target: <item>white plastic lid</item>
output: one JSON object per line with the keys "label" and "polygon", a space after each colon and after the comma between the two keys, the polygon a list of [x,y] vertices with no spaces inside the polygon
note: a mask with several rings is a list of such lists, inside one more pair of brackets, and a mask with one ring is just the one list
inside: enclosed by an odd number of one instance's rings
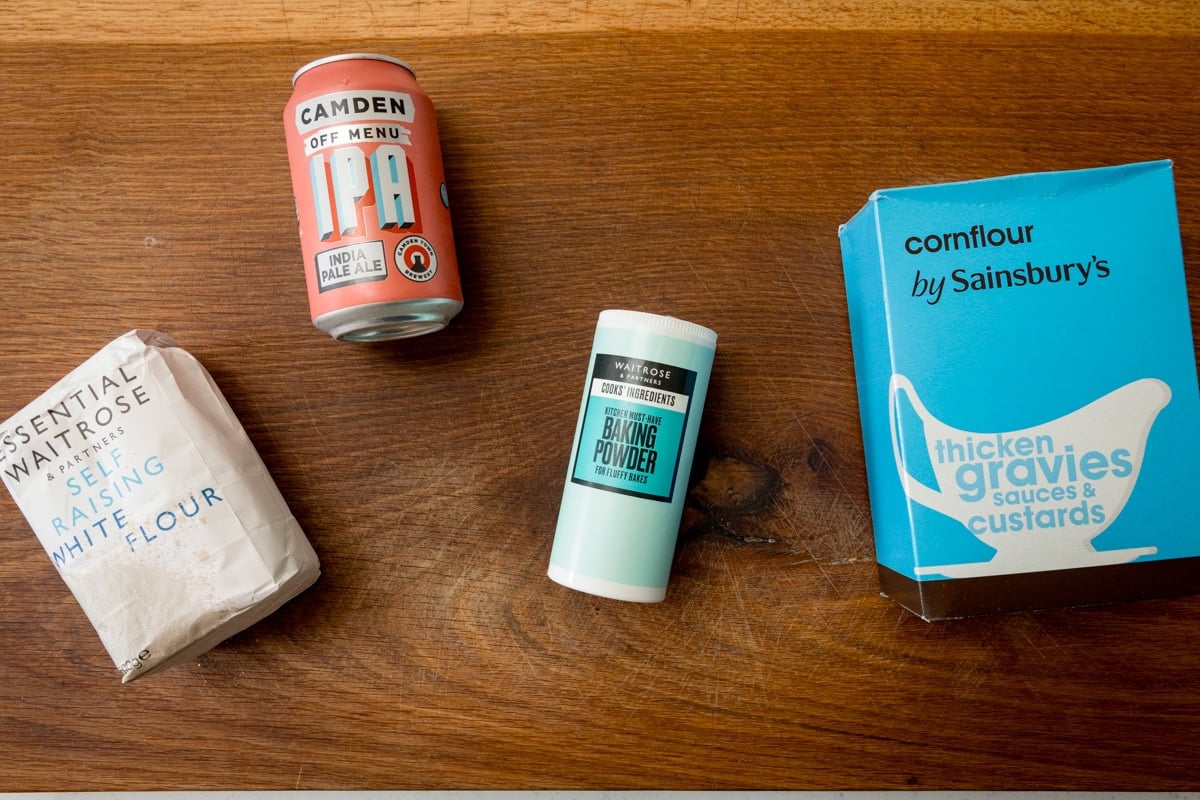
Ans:
{"label": "white plastic lid", "polygon": [[292,80],[293,87],[302,74],[314,68],[329,63],[346,60],[376,60],[391,63],[402,67],[415,76],[415,71],[408,63],[389,56],[369,53],[351,53],[334,55],[315,60],[304,65],[294,73]]}
{"label": "white plastic lid", "polygon": [[586,593],[618,600],[646,603],[658,603],[665,599],[666,587],[645,587],[622,583],[586,576],[550,563],[547,574],[553,581],[569,588]]}
{"label": "white plastic lid", "polygon": [[715,350],[718,336],[716,332],[706,327],[673,317],[628,310],[611,309],[600,312],[597,327],[635,328],[694,343]]}

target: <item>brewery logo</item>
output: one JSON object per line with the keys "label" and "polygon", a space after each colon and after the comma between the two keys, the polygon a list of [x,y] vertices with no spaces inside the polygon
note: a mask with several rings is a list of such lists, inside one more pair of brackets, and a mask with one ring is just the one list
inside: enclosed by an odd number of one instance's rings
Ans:
{"label": "brewery logo", "polygon": [[437,273],[437,256],[430,242],[421,236],[412,235],[400,241],[395,250],[395,260],[398,270],[409,279],[418,282],[425,282],[429,280]]}

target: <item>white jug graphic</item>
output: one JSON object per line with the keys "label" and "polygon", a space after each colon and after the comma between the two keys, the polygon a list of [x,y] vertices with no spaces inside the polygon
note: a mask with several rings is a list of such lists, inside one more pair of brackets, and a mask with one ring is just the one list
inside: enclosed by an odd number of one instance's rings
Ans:
{"label": "white jug graphic", "polygon": [[[891,437],[897,470],[907,497],[961,523],[980,541],[997,551],[988,562],[922,566],[918,547],[916,574],[958,578],[1125,563],[1158,552],[1154,546],[1098,551],[1090,544],[1120,515],[1138,480],[1148,436],[1158,414],[1172,398],[1169,386],[1159,379],[1145,378],[1131,382],[1066,415],[1032,427],[1006,433],[976,433],[953,428],[930,414],[905,376],[894,373],[889,387]],[[938,489],[927,486],[909,473],[903,459],[899,399],[902,391],[923,423],[925,446]],[[996,497],[1004,498],[1005,505],[996,505]]]}

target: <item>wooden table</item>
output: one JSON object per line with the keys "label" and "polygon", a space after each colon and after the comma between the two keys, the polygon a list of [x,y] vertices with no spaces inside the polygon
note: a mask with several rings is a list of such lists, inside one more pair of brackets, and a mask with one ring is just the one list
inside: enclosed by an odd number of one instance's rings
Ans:
{"label": "wooden table", "polygon": [[[165,330],[204,362],[228,397],[324,562],[321,582],[273,616],[186,666],[125,686],[8,495],[0,501],[0,790],[202,788],[637,787],[1186,789],[1200,782],[1200,597],[927,624],[878,594],[837,231],[875,188],[1172,157],[1193,307],[1200,301],[1200,13],[1197,3],[845,2],[832,9],[799,3],[437,2],[333,4],[247,0],[238,4],[13,1],[0,12],[0,245],[8,257],[0,299],[0,419],[8,417],[112,337],[135,326]],[[445,332],[393,345],[339,344],[309,325],[281,121],[293,70],[316,56],[366,49],[409,59],[438,108],[467,307]],[[544,575],[596,314],[609,306],[670,313],[717,329],[720,347],[668,600],[654,607],[606,601],[553,585]]]}

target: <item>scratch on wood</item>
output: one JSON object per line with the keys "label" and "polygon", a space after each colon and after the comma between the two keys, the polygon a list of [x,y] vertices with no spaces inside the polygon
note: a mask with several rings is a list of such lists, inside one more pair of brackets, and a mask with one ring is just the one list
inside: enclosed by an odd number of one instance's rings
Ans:
{"label": "scratch on wood", "polygon": [[[862,514],[862,509],[854,496],[845,485],[837,471],[831,469],[830,473],[854,508],[857,513]],[[799,414],[793,413],[793,417],[808,440],[815,447],[819,447],[817,440],[810,432]]]}
{"label": "scratch on wood", "polygon": [[803,539],[800,539],[801,546],[809,556],[812,562],[817,568],[823,578],[829,586],[832,592],[837,595],[837,586],[813,552],[808,542]]}
{"label": "scratch on wood", "polygon": [[307,394],[301,394],[309,419],[311,425],[310,430],[317,430],[322,442],[328,446],[333,447],[326,431],[326,425],[322,424],[313,408],[310,400]]}
{"label": "scratch on wood", "polygon": [[810,318],[814,323],[818,323],[817,318],[804,295],[800,290],[789,270],[787,264],[786,259],[782,259],[774,243],[769,236],[763,238],[774,259],[788,279],[796,295]]}
{"label": "scratch on wood", "polygon": [[[738,619],[742,622],[740,626],[745,634],[744,645],[748,643],[753,649],[758,650],[758,643],[750,621],[752,617],[747,611],[747,604],[742,590],[740,578],[730,566],[727,554],[722,554],[721,561],[723,570],[727,576],[737,602],[738,610]],[[761,664],[756,660],[755,662],[761,669]]]}
{"label": "scratch on wood", "polygon": [[292,38],[290,29],[290,25],[288,17],[288,12],[286,4],[286,0],[280,0],[280,7],[282,12],[281,16],[284,27],[286,40],[291,42]]}
{"label": "scratch on wood", "polygon": [[1037,628],[1038,632],[1049,641],[1052,646],[1061,653],[1066,653],[1066,650],[1052,633],[1034,616],[1029,619],[1033,626]]}
{"label": "scratch on wood", "polygon": [[1026,630],[1023,627],[1018,630],[1019,635],[1026,640],[1033,650],[1041,660],[1045,660],[1046,656]]}
{"label": "scratch on wood", "polygon": [[705,290],[714,301],[718,300],[702,276],[684,250],[680,250],[680,253],[697,279],[704,288]]}

